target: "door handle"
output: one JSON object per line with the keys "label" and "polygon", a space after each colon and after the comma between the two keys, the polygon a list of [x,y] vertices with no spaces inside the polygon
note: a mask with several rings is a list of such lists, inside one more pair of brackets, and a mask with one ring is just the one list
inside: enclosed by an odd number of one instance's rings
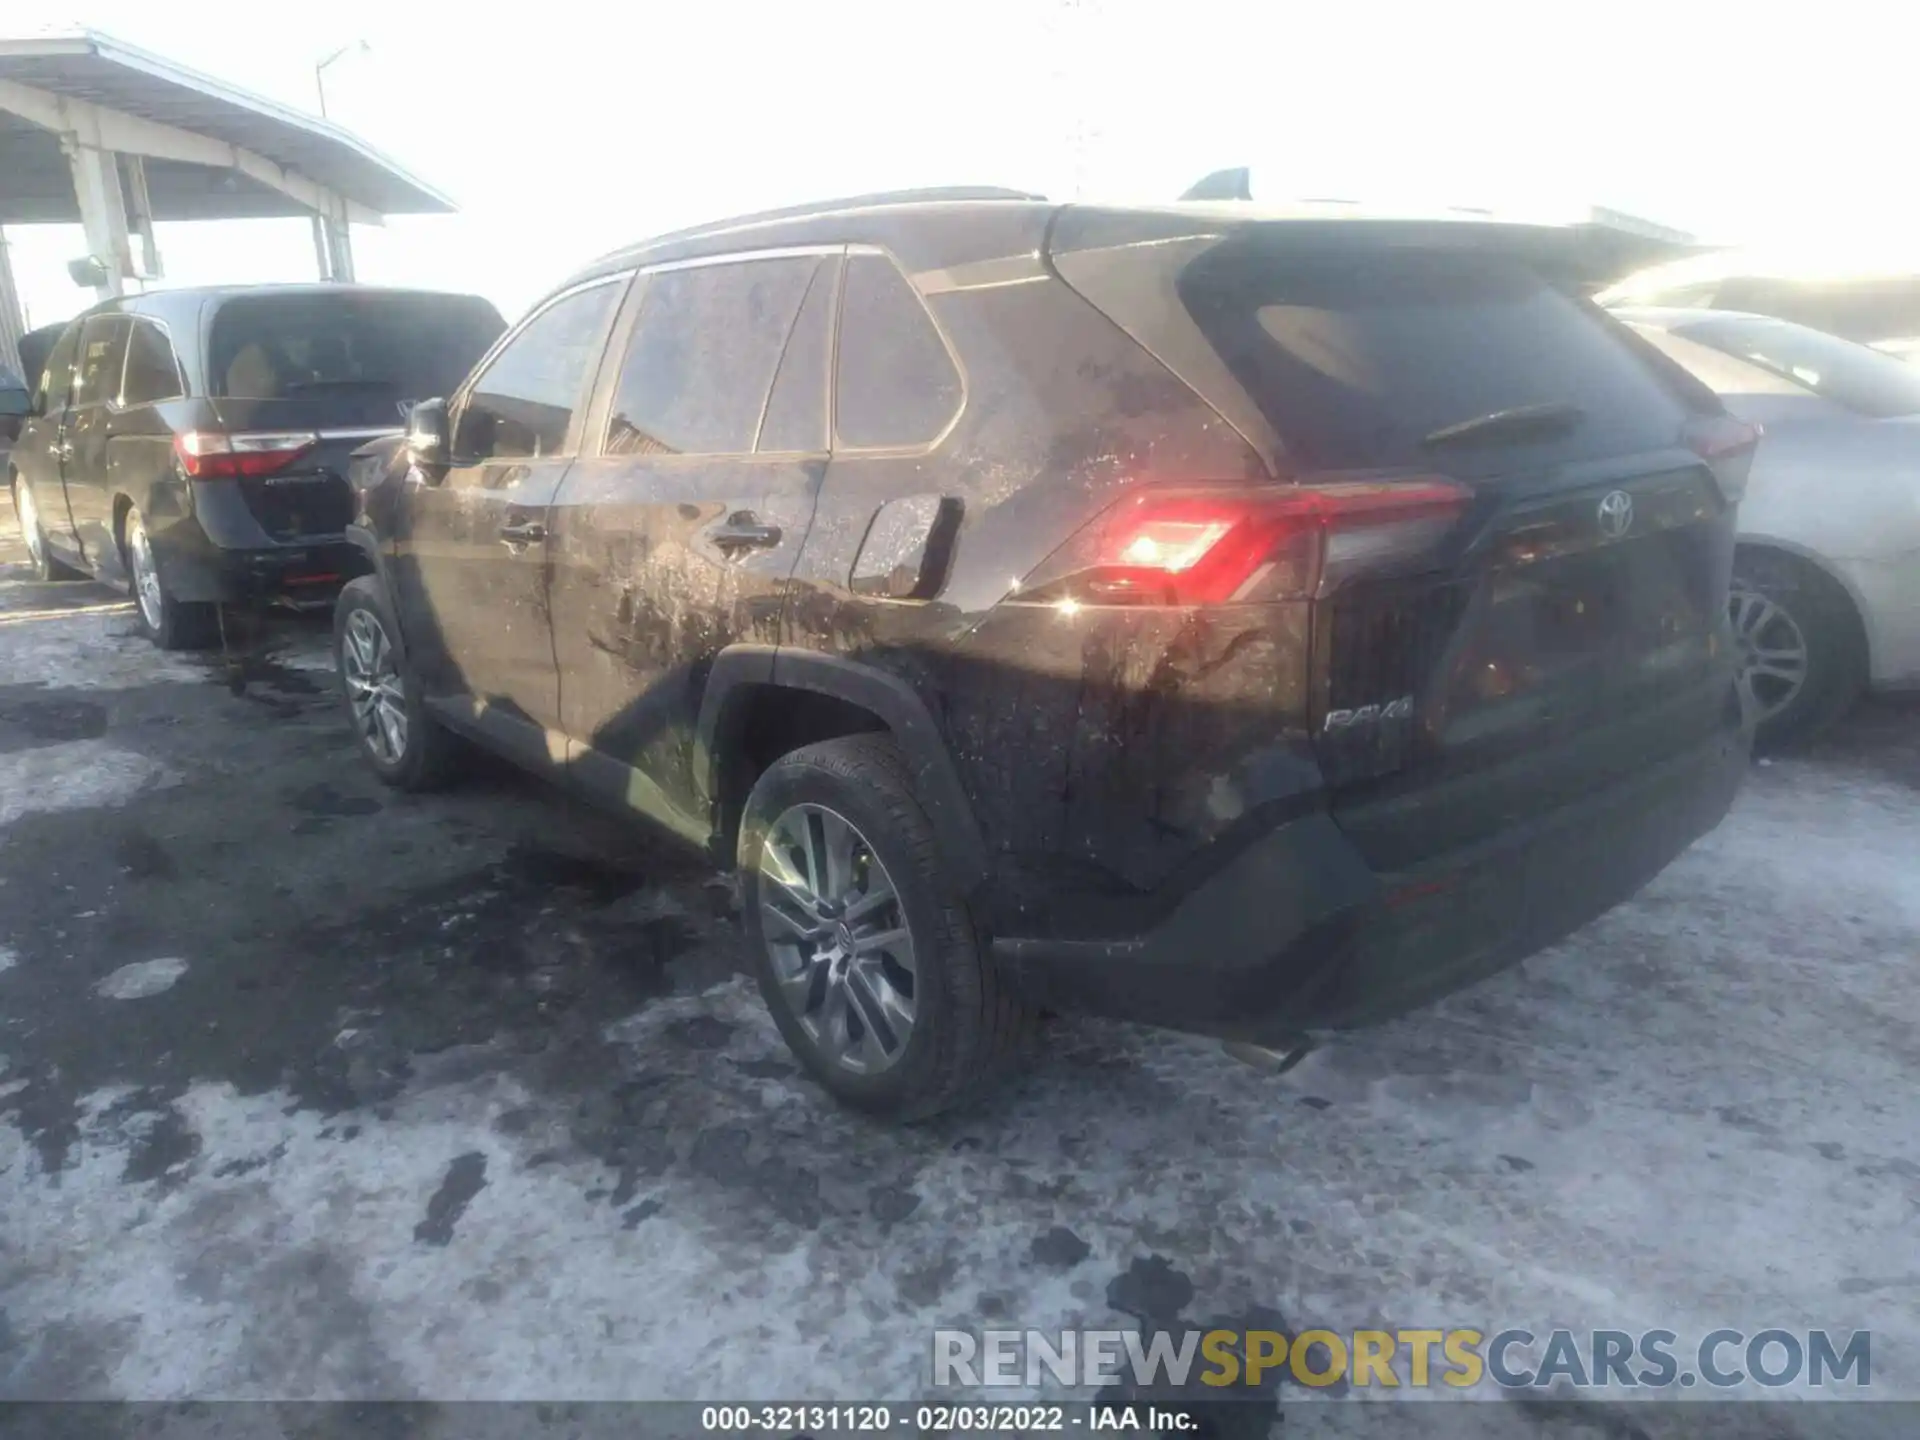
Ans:
{"label": "door handle", "polygon": [[544,524],[536,521],[526,521],[502,525],[498,532],[500,539],[513,550],[531,544],[543,542],[547,537],[547,529]]}
{"label": "door handle", "polygon": [[783,535],[779,527],[758,522],[749,512],[740,512],[709,532],[710,541],[724,552],[749,549],[766,549],[778,545]]}

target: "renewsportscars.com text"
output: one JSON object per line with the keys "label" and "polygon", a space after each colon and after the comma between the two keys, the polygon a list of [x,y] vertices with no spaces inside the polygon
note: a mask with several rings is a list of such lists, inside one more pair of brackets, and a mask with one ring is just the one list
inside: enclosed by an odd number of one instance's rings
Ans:
{"label": "renewsportscars.com text", "polygon": [[1117,1384],[1258,1388],[1282,1377],[1306,1386],[1327,1387],[1346,1380],[1352,1387],[1466,1389],[1487,1384],[1504,1389],[1707,1388],[1721,1392],[1750,1387],[1774,1391],[1794,1387],[1863,1389],[1871,1385],[1871,1332],[1854,1330],[1718,1329],[1688,1340],[1669,1330],[1552,1330],[1538,1334],[1516,1326],[1491,1333],[1472,1328],[1281,1332],[1225,1330],[1141,1333],[1131,1330],[937,1330],[933,1337],[931,1378],[934,1386],[1103,1386]]}

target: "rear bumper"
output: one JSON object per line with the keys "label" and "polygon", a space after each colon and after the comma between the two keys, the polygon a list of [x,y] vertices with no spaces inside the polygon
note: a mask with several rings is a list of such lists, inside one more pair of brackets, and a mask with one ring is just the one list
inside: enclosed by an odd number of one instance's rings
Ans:
{"label": "rear bumper", "polygon": [[1900,690],[1920,689],[1920,549],[1888,558],[1835,561],[1858,602],[1868,636],[1872,686],[1879,689]]}
{"label": "rear bumper", "polygon": [[341,535],[308,536],[290,543],[276,543],[262,536],[259,543],[236,546],[217,545],[193,515],[169,526],[150,530],[157,564],[169,593],[183,602],[241,604],[280,599],[329,602],[346,581],[367,569],[362,552]]}
{"label": "rear bumper", "polygon": [[1311,1031],[1348,1028],[1390,1018],[1502,969],[1562,938],[1633,894],[1728,812],[1749,761],[1750,731],[1732,724],[1705,742],[1586,797],[1515,824],[1484,842],[1401,872],[1374,872],[1330,816],[1320,812],[1277,826],[1194,889],[1150,932],[1122,940],[998,939],[993,950],[1026,997],[1048,1008],[1104,1014],[1201,1034],[1273,1044],[1290,1042]]}

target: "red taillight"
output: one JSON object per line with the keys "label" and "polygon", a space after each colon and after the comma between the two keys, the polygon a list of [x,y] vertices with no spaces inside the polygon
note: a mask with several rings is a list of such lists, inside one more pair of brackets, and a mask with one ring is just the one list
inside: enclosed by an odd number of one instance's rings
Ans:
{"label": "red taillight", "polygon": [[227,433],[207,431],[187,431],[174,436],[174,449],[183,473],[194,479],[251,478],[274,474],[317,445],[319,436],[311,432],[263,432]]}
{"label": "red taillight", "polygon": [[1707,462],[1728,504],[1737,503],[1744,494],[1755,453],[1764,434],[1762,427],[1728,415],[1700,417],[1688,425],[1685,435],[1686,445]]}
{"label": "red taillight", "polygon": [[1419,560],[1456,521],[1471,493],[1449,479],[1423,477],[1388,481],[1337,481],[1233,490],[1145,489],[1114,506],[1035,571],[1015,598],[1026,603],[1195,605],[1258,602],[1328,595],[1357,573],[1371,573]]}

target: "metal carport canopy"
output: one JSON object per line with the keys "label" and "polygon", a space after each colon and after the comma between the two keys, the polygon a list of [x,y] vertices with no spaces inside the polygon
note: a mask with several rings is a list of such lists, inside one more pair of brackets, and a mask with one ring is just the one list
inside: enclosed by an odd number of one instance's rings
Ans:
{"label": "metal carport canopy", "polygon": [[[107,268],[95,291],[102,297],[121,293],[126,278],[154,278],[152,222],[295,216],[311,216],[321,276],[338,280],[353,279],[350,222],[380,225],[387,214],[446,213],[453,203],[339,126],[214,79],[96,31],[77,29],[0,40],[0,225],[79,222],[85,229],[88,249]],[[0,354],[10,361],[22,327],[6,246],[0,242]],[[137,264],[131,235],[141,235],[145,256]]]}
{"label": "metal carport canopy", "polygon": [[0,38],[0,224],[80,222],[83,218],[70,173],[66,136],[101,149],[145,158],[152,219],[169,221],[333,214],[340,219],[377,225],[385,214],[450,213],[453,203],[339,126],[209,77],[98,32],[79,30],[28,38]]}

